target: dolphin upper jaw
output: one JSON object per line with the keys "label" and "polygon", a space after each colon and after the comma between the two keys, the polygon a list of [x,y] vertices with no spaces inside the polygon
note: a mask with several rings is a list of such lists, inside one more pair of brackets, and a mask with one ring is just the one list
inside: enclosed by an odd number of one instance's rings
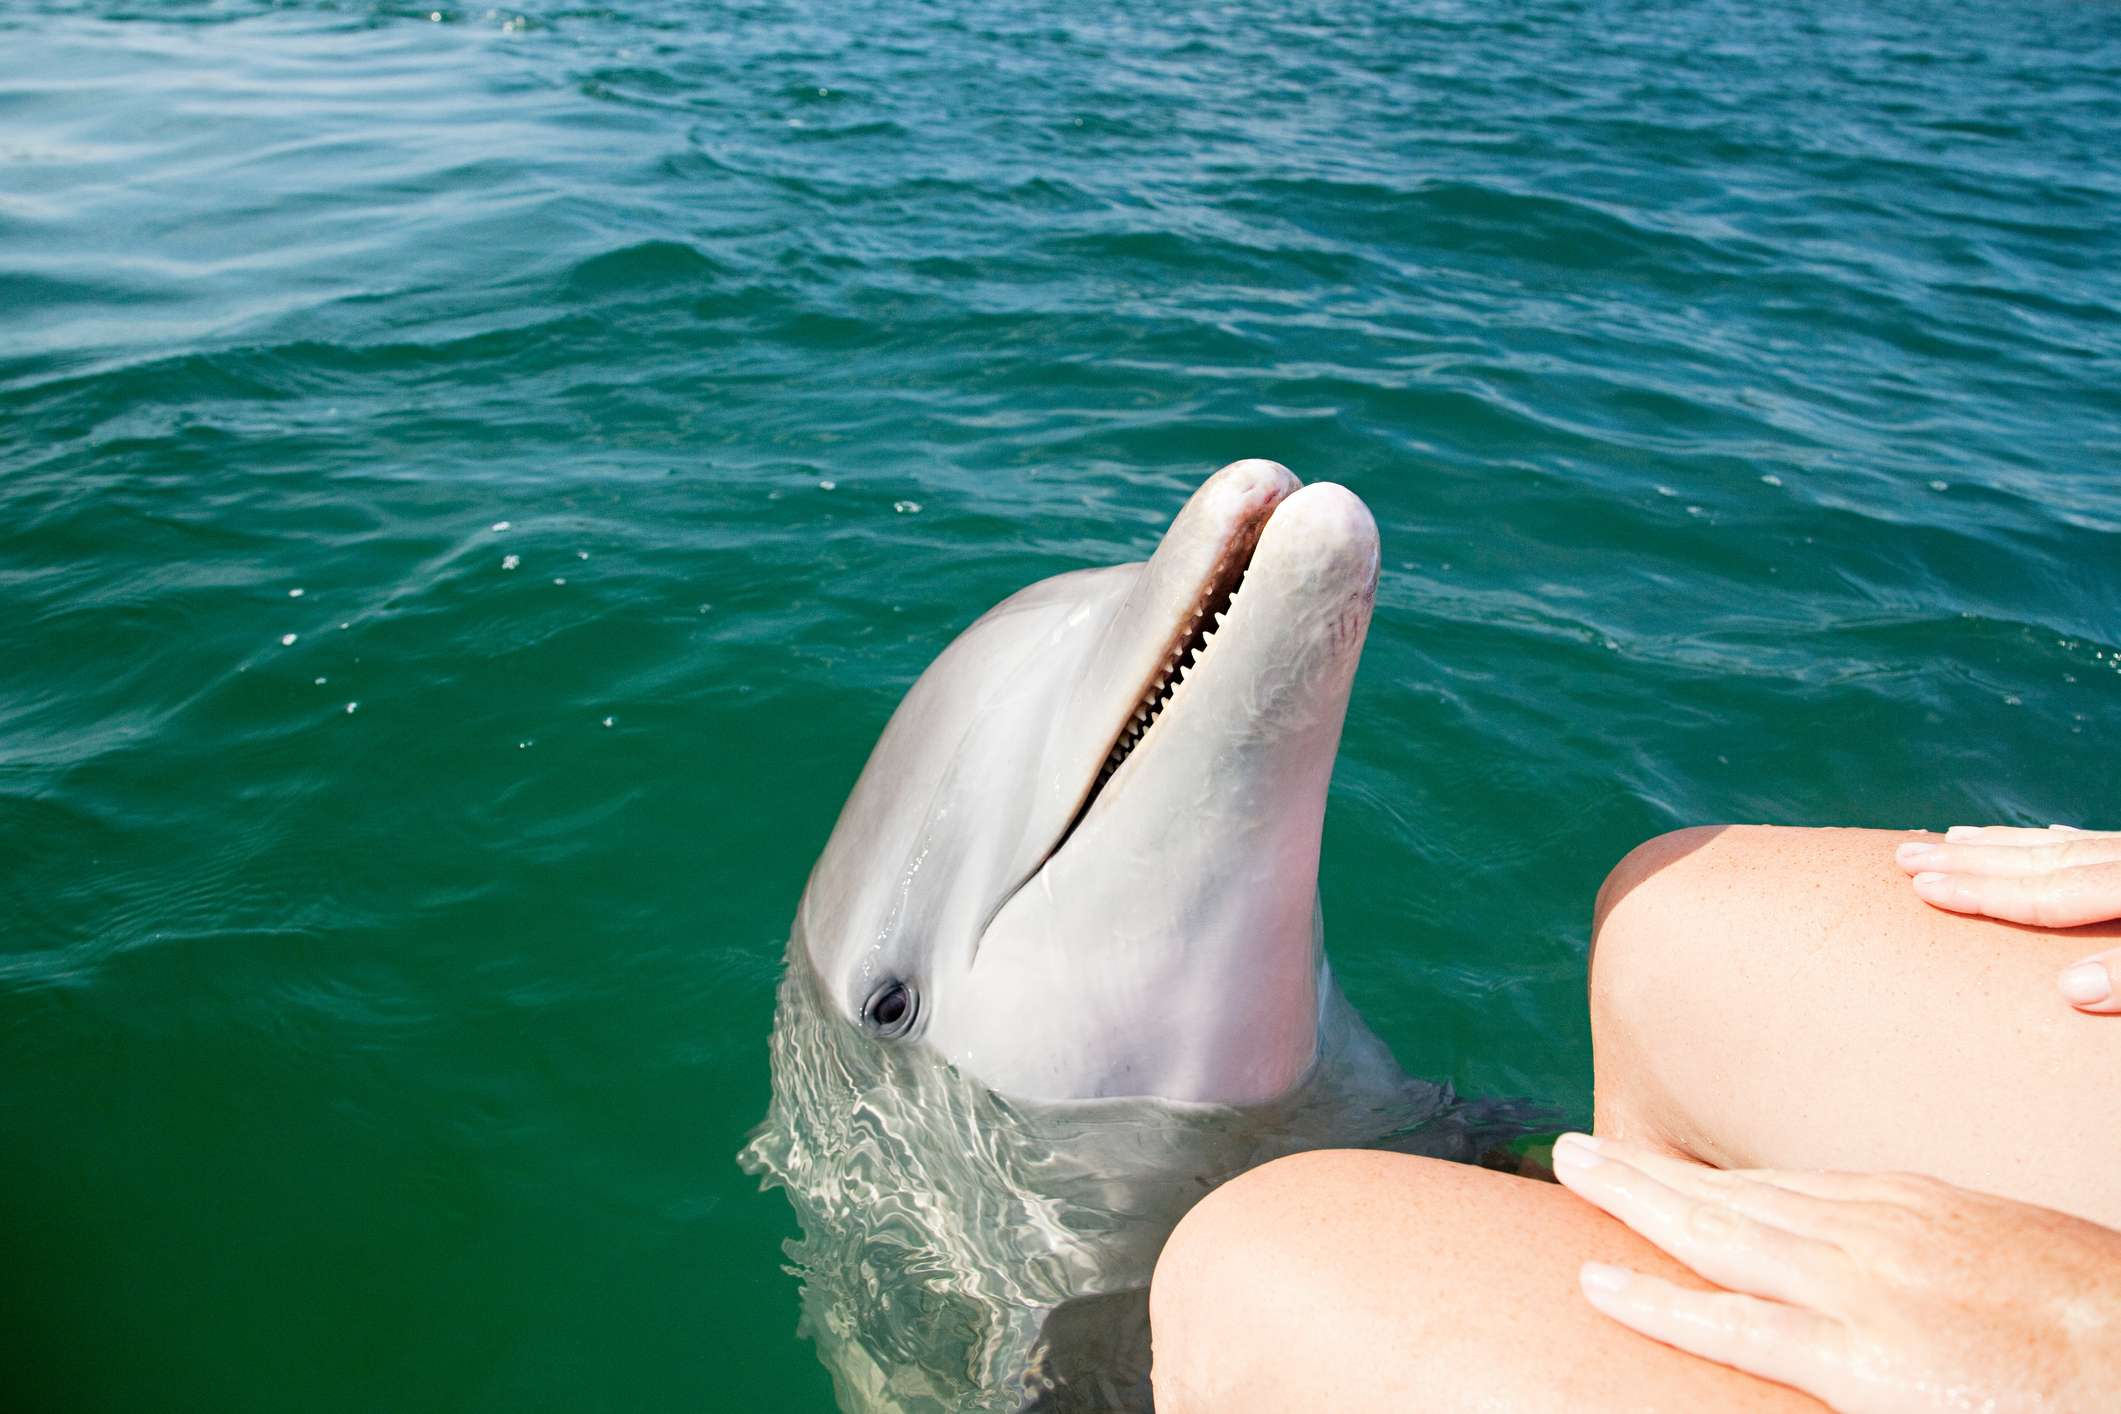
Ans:
{"label": "dolphin upper jaw", "polygon": [[[1147,564],[1058,576],[1011,597],[959,636],[907,695],[863,772],[806,890],[798,921],[812,965],[841,1010],[860,1025],[877,989],[904,982],[919,998],[909,1035],[999,1092],[1043,1100],[1133,1095],[1231,1103],[1267,1100],[1299,1084],[1317,1056],[1322,957],[1316,930],[1316,870],[1326,791],[1377,581],[1376,527],[1357,497],[1328,483],[1303,488],[1277,463],[1233,463],[1195,493]],[[1220,626],[1202,617],[1228,601]]]}

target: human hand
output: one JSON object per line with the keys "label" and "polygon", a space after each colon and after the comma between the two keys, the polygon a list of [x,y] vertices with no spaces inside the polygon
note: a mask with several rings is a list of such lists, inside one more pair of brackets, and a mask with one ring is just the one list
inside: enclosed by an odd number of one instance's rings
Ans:
{"label": "human hand", "polygon": [[[1916,894],[1935,907],[2050,928],[2067,928],[2121,917],[2121,832],[2093,832],[2057,825],[2044,829],[1954,826],[1941,841],[1906,841],[1896,848],[1896,863],[1910,874]],[[2121,948],[2082,960],[2064,971],[2057,982],[2066,999],[2084,1011],[2109,1013],[2121,1011]]]}
{"label": "human hand", "polygon": [[1563,1184],[1725,1290],[1705,1293],[1603,1263],[1585,1262],[1579,1280],[1593,1307],[1648,1337],[1812,1395],[1843,1414],[1905,1414],[1968,1410],[2059,1414],[2111,1410],[2121,1385],[2121,1233],[2064,1214],[1909,1175],[1711,1169],[1622,1141],[1569,1134],[1556,1145],[1555,1172]]}

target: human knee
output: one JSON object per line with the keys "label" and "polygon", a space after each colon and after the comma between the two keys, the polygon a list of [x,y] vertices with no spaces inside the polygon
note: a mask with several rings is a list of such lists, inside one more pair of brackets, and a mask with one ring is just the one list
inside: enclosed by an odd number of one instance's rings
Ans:
{"label": "human knee", "polygon": [[1669,867],[1704,847],[1730,827],[1711,825],[1684,828],[1655,837],[1635,847],[1610,872],[1598,891],[1594,905],[1593,934],[1594,955],[1600,944],[1606,923],[1618,906],[1645,888],[1655,888]]}
{"label": "human knee", "polygon": [[1695,1025],[1733,1000],[1721,993],[1728,979],[1715,954],[1723,931],[1713,916],[1715,891],[1699,857],[1726,829],[1708,825],[1666,833],[1637,846],[1611,871],[1597,898],[1587,982],[1596,1076],[1596,1130],[1667,1148],[1688,1125],[1666,1082],[1675,1063],[1683,1065]]}
{"label": "human knee", "polygon": [[1168,1240],[1155,1268],[1150,1297],[1156,1407],[1172,1414],[1230,1409],[1264,1389],[1257,1366],[1264,1349],[1283,1343],[1272,1328],[1282,1303],[1251,1300],[1259,1282],[1271,1282],[1295,1254],[1287,1250],[1290,1233],[1302,1230],[1303,1196],[1334,1180],[1340,1166],[1332,1155],[1307,1153],[1286,1157],[1242,1175],[1212,1192],[1181,1221]]}
{"label": "human knee", "polygon": [[1176,1412],[1213,1410],[1220,1414],[1291,1407],[1294,1390],[1314,1390],[1352,1326],[1351,1313],[1379,1304],[1365,1298],[1368,1257],[1380,1241],[1409,1255],[1399,1266],[1417,1262],[1420,1249],[1396,1230],[1435,1188],[1431,1172],[1463,1167],[1373,1151],[1316,1151],[1285,1157],[1240,1176],[1210,1194],[1178,1225],[1157,1264],[1150,1296],[1157,1408]]}
{"label": "human knee", "polygon": [[1318,1213],[1336,1210],[1336,1191],[1350,1186],[1372,1155],[1355,1151],[1314,1151],[1283,1157],[1239,1176],[1210,1193],[1177,1225],[1157,1263],[1152,1290],[1152,1315],[1168,1310],[1174,1320],[1192,1311],[1196,1299],[1207,1295],[1220,1307],[1234,1290],[1259,1279],[1262,1272],[1294,1256],[1294,1248],[1316,1233]]}

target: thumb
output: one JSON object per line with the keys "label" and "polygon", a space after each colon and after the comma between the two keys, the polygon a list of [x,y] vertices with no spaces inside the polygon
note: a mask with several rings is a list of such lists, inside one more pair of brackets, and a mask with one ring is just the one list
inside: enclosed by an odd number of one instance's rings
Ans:
{"label": "thumb", "polygon": [[2058,979],[2058,987],[2065,999],[2081,1011],[2105,1014],[2121,1013],[2121,990],[2115,987],[2115,969],[2121,966],[2121,948],[2115,948],[2083,960],[2063,970]]}

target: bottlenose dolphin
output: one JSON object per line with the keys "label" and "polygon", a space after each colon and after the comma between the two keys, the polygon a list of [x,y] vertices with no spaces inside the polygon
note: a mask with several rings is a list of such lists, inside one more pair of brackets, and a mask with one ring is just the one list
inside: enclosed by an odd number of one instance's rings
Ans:
{"label": "bottlenose dolphin", "polygon": [[1381,1143],[1458,1159],[1523,1127],[1406,1075],[1338,993],[1322,950],[1316,871],[1328,786],[1378,578],[1378,532],[1361,500],[1337,484],[1303,485],[1279,463],[1247,459],[1219,470],[1186,502],[1148,562],[1064,574],[1024,588],[979,618],[936,659],[898,706],[848,800],[798,905],[774,1030],[772,1107],[741,1160],[791,1196],[805,1235],[789,1248],[805,1281],[804,1320],[847,1410],[1147,1409],[1146,1285],[1165,1236],[1192,1203],[1220,1181],[1279,1154],[1323,1146]]}

